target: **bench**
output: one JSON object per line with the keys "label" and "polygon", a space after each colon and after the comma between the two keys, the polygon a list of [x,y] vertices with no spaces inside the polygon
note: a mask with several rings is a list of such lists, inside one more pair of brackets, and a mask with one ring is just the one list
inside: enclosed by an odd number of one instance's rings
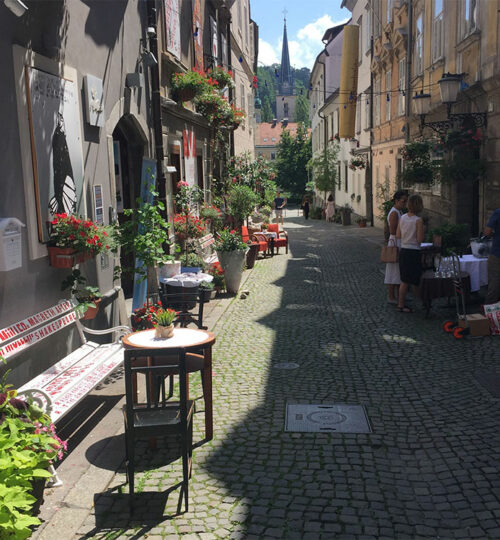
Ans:
{"label": "bench", "polygon": [[[104,330],[95,330],[85,327],[79,320],[74,310],[75,304],[72,300],[65,300],[34,315],[0,330],[0,355],[9,360],[43,340],[63,329],[75,325],[80,336],[81,346],[77,349],[20,387],[18,393],[32,398],[48,413],[54,423],[61,419],[79,403],[97,386],[123,363],[123,350],[120,337],[133,331],[124,325]],[[84,334],[97,335],[104,335],[114,333],[112,343],[100,344],[87,340]]]}
{"label": "bench", "polygon": [[213,250],[213,245],[215,244],[215,240],[214,235],[210,233],[201,238],[197,239],[196,246],[197,251],[198,255],[202,258],[204,262],[208,265],[218,262],[217,254]]}

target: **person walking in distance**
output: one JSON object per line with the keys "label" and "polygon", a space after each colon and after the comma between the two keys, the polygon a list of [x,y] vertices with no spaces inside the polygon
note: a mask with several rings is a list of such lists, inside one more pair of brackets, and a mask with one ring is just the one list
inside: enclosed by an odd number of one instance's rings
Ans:
{"label": "person walking in distance", "polygon": [[280,220],[283,228],[283,209],[286,205],[286,198],[282,197],[281,196],[280,191],[277,191],[276,196],[274,200],[274,204],[276,219],[276,223],[279,225]]}
{"label": "person walking in distance", "polygon": [[310,204],[308,195],[304,195],[302,202],[302,206],[303,214],[306,220],[308,219],[309,215],[310,208]]}
{"label": "person walking in distance", "polygon": [[[394,194],[393,201],[393,206],[387,216],[387,220],[389,228],[389,235],[388,246],[395,246],[400,247],[400,243],[396,238],[396,234],[399,221],[402,215],[402,212],[406,205],[408,198],[405,191],[398,191]],[[386,284],[388,291],[388,303],[396,305],[398,304],[398,290],[401,282],[399,266],[399,262],[394,262],[392,263],[386,263],[385,277],[384,282]]]}
{"label": "person walking in distance", "polygon": [[500,299],[500,207],[492,213],[485,228],[485,236],[489,237],[493,236],[493,240],[491,252],[488,258],[487,266],[488,274],[488,291],[485,300],[485,305],[497,303]]}
{"label": "person walking in distance", "polygon": [[411,286],[415,289],[419,285],[422,272],[421,253],[421,243],[424,237],[423,221],[419,216],[423,209],[423,202],[420,195],[414,194],[409,197],[408,202],[408,213],[400,217],[396,233],[396,238],[401,240],[401,247],[399,255],[399,262],[401,282],[399,289],[398,311],[402,313],[412,313],[413,310],[405,305],[405,298],[409,287]]}

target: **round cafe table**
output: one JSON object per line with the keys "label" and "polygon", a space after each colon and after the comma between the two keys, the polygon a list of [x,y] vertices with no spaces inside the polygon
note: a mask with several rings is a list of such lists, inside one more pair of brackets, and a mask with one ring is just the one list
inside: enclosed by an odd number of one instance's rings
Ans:
{"label": "round cafe table", "polygon": [[[125,348],[151,349],[156,348],[160,349],[165,352],[166,357],[165,362],[168,366],[168,353],[169,349],[184,349],[186,353],[198,353],[203,350],[203,363],[202,378],[204,394],[205,408],[205,428],[207,441],[213,439],[213,408],[212,385],[212,347],[215,342],[215,336],[212,332],[196,329],[175,327],[173,333],[173,337],[166,339],[155,338],[155,329],[141,331],[129,334],[122,338],[122,342]],[[157,363],[162,360],[156,359]]]}

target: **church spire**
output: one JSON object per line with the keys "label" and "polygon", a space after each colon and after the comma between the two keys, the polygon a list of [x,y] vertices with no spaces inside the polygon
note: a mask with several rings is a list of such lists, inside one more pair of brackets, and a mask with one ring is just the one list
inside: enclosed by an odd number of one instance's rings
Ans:
{"label": "church spire", "polygon": [[293,92],[293,83],[292,74],[291,70],[287,36],[286,19],[286,9],[284,15],[284,26],[283,39],[282,52],[281,65],[280,88],[280,95],[291,95]]}

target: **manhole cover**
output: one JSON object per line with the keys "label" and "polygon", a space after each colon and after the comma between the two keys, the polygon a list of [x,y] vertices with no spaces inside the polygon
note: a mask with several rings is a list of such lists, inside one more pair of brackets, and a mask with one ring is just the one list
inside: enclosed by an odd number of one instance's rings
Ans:
{"label": "manhole cover", "polygon": [[364,407],[360,405],[326,404],[319,404],[315,405],[307,404],[288,404],[286,413],[285,428],[285,432],[326,432],[349,433],[371,433],[371,428]]}
{"label": "manhole cover", "polygon": [[299,368],[299,364],[291,362],[286,362],[282,363],[278,363],[273,365],[274,368],[278,369],[287,370],[291,370]]}

